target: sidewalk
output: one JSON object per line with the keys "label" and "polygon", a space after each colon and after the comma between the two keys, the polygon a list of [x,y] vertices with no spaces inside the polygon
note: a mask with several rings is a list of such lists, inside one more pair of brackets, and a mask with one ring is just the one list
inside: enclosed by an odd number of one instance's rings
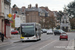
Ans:
{"label": "sidewalk", "polygon": [[68,34],[73,34],[75,32],[65,32]]}
{"label": "sidewalk", "polygon": [[65,32],[68,33],[75,33],[75,32]]}
{"label": "sidewalk", "polygon": [[2,42],[0,39],[0,47],[2,45],[9,44],[10,43],[8,39],[6,39]]}
{"label": "sidewalk", "polygon": [[7,39],[6,37],[4,40],[4,41],[3,43],[0,39],[0,46],[3,45],[9,44],[20,41],[20,35],[12,35],[11,38]]}

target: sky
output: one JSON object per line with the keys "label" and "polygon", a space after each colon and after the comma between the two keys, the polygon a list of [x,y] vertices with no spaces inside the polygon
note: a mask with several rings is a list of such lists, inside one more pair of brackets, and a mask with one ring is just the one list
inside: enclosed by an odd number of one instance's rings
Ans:
{"label": "sky", "polygon": [[25,6],[27,8],[29,4],[31,4],[33,8],[35,5],[36,4],[38,4],[38,7],[45,6],[43,7],[47,7],[52,11],[63,11],[64,6],[66,6],[71,2],[75,0],[11,0],[11,8],[14,4],[18,5],[16,6],[20,8],[23,6]]}

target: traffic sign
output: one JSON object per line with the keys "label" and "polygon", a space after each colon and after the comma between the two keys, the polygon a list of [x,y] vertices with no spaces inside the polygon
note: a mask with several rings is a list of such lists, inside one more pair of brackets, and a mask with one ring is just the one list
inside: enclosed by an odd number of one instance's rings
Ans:
{"label": "traffic sign", "polygon": [[11,18],[13,16],[10,14],[8,14],[8,17]]}

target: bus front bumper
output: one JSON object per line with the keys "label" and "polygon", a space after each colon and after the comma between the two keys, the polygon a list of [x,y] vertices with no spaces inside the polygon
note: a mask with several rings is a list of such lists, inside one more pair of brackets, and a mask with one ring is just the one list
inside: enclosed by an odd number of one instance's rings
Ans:
{"label": "bus front bumper", "polygon": [[33,37],[25,37],[20,39],[22,40],[20,41],[28,41],[33,40],[37,40],[39,38]]}

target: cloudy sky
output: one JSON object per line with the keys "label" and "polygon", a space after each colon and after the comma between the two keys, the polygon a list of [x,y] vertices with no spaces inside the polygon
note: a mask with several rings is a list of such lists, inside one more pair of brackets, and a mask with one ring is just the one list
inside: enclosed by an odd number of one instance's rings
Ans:
{"label": "cloudy sky", "polygon": [[20,9],[23,5],[24,6],[27,8],[30,3],[33,7],[34,7],[36,3],[37,3],[39,7],[42,6],[47,7],[51,10],[54,11],[58,11],[63,10],[65,4],[66,5],[67,5],[71,2],[75,0],[11,0],[11,8],[15,3]]}

